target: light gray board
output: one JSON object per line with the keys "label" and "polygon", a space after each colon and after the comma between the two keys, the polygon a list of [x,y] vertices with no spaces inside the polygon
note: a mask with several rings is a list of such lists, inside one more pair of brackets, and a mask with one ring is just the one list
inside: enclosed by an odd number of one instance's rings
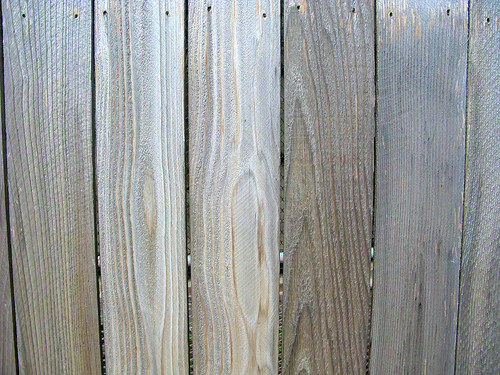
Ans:
{"label": "light gray board", "polygon": [[10,1],[2,1],[7,149],[10,222],[19,366],[21,374],[97,374],[101,373],[95,257],[92,144],[92,108],[91,51],[92,5],[90,1],[81,1],[77,4],[71,1]]}
{"label": "light gray board", "polygon": [[266,1],[201,1],[193,0],[188,2],[189,16],[188,22],[189,138],[190,203],[193,315],[194,373],[200,374],[220,372],[225,374],[235,372],[276,374],[278,363],[279,214],[280,192],[280,4],[278,0]]}
{"label": "light gray board", "polygon": [[121,374],[130,372],[160,374],[188,374],[186,255],[185,243],[184,94],[184,1],[152,1],[143,3],[99,0],[95,8],[97,169],[101,263],[102,275],[104,336],[107,374]]}
{"label": "light gray board", "polygon": [[[17,354],[15,350],[14,337],[14,329],[12,311],[12,300],[11,273],[9,263],[8,235],[7,216],[6,207],[8,204],[5,192],[6,177],[4,171],[4,155],[3,130],[4,124],[2,121],[0,132],[0,229],[0,374],[12,374],[16,372],[16,366],[15,362]],[[0,105],[0,120],[2,117],[2,109]],[[0,77],[3,81],[3,70]]]}

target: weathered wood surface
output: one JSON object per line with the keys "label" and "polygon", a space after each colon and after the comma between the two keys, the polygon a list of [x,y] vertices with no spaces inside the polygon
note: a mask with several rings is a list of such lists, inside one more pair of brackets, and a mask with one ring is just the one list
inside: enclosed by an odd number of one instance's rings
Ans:
{"label": "weathered wood surface", "polygon": [[194,374],[260,373],[276,374],[278,361],[279,216],[280,112],[280,4],[278,0],[266,1],[203,1],[191,0],[189,4],[189,58],[188,62],[189,94],[190,201],[193,309]]}
{"label": "weathered wood surface", "polygon": [[184,207],[185,203],[184,148],[184,3],[180,1],[153,1],[144,3],[99,0],[95,8],[96,73],[97,172],[103,297],[103,317],[105,341],[106,369],[108,374],[138,373],[165,374],[180,374],[188,372],[187,320],[187,299]]}
{"label": "weathered wood surface", "polygon": [[5,73],[5,94],[9,203],[19,367],[22,374],[95,374],[101,373],[96,277],[94,225],[92,142],[91,32],[92,24],[91,1],[81,2],[78,6],[68,1],[10,1],[2,1]]}
{"label": "weathered wood surface", "polygon": [[375,124],[374,111],[375,98],[374,81],[374,1],[311,1],[285,1],[285,46],[284,50],[285,78],[285,210],[283,361],[283,374],[307,373],[312,374],[332,373],[359,374],[366,372],[369,339],[370,295],[370,254],[372,235],[374,149]]}
{"label": "weathered wood surface", "polygon": [[375,245],[374,272],[374,286],[370,370],[372,374],[414,373],[423,374],[449,374],[454,372],[459,274],[461,245],[464,174],[466,86],[468,6],[466,0],[446,1],[408,1],[404,3],[395,0],[377,2],[377,60],[378,112]]}
{"label": "weathered wood surface", "polygon": [[[6,198],[5,186],[7,181],[4,171],[4,151],[3,132],[4,126],[2,113],[4,108],[0,105],[0,178],[0,374],[14,374],[16,371],[16,355],[14,339],[14,328],[12,312],[12,299],[11,274],[9,262],[8,233]],[[1,67],[0,78],[3,83],[3,64]],[[3,62],[3,51],[0,51],[0,56]],[[3,89],[0,95],[3,95]]]}
{"label": "weathered wood surface", "polygon": [[468,106],[466,188],[465,201],[464,238],[462,260],[457,349],[457,374],[489,374],[500,373],[500,248],[500,61],[500,3],[492,0],[473,0],[470,6],[470,44],[468,68]]}

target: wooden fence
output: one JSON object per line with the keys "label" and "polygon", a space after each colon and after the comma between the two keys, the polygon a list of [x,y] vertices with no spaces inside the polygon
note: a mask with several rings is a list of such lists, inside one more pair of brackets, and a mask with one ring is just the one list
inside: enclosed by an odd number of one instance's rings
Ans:
{"label": "wooden fence", "polygon": [[189,0],[135,1],[115,0],[2,0],[2,66],[0,202],[0,374],[47,374],[188,374],[278,374],[500,374],[500,4],[494,0]]}

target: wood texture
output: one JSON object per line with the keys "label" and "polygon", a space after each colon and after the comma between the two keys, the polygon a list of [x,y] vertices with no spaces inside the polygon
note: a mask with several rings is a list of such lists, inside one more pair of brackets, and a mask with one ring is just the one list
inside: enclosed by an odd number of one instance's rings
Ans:
{"label": "wood texture", "polygon": [[492,0],[476,0],[471,3],[470,18],[470,45],[468,65],[468,111],[466,187],[465,203],[464,238],[461,277],[457,349],[457,374],[487,374],[500,373],[500,272],[500,184],[499,180],[500,170],[500,70],[500,3]]}
{"label": "wood texture", "polygon": [[6,124],[10,221],[19,365],[21,374],[96,374],[101,373],[94,237],[92,146],[91,29],[92,25],[91,2],[82,1],[77,5],[69,1],[10,1],[2,1],[4,43]]}
{"label": "wood texture", "polygon": [[311,1],[285,1],[285,206],[283,361],[283,374],[360,374],[366,372],[369,337],[370,297],[370,254],[372,234],[373,188],[375,121],[374,114],[375,95],[374,84],[374,7],[372,1]]}
{"label": "wood texture", "polygon": [[[6,193],[5,195],[6,177],[4,171],[4,149],[3,134],[4,124],[2,120],[0,132],[0,230],[0,374],[14,374],[16,371],[16,354],[14,340],[14,329],[12,311],[12,298],[11,275],[8,244],[7,208]],[[0,119],[3,119],[2,114],[3,109],[0,104]],[[3,68],[0,77],[3,82]],[[3,97],[3,89],[1,94]]]}
{"label": "wood texture", "polygon": [[278,0],[266,1],[198,1],[193,0],[188,3],[189,15],[189,88],[190,206],[192,257],[194,374],[260,373],[276,374],[278,362],[279,215],[280,111],[280,5]]}
{"label": "wood texture", "polygon": [[123,1],[97,1],[95,19],[96,55],[96,109],[99,215],[103,295],[103,313],[106,365],[107,374],[139,373],[164,374],[180,374],[188,372],[186,259],[184,209],[185,203],[184,148],[184,3],[179,1],[124,2]]}
{"label": "wood texture", "polygon": [[377,58],[378,112],[375,245],[372,338],[370,369],[372,374],[412,373],[419,374],[449,374],[454,372],[459,272],[461,247],[464,174],[467,43],[468,8],[466,0],[446,1],[408,1],[404,3],[395,0],[377,2]]}

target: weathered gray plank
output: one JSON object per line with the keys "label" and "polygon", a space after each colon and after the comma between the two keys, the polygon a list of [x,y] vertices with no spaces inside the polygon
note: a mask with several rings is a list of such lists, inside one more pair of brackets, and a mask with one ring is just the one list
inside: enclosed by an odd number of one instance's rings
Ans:
{"label": "weathered gray plank", "polygon": [[280,5],[278,0],[263,1],[227,0],[202,1],[192,0],[189,4],[189,87],[190,207],[192,256],[194,372],[198,374],[224,373],[277,373],[278,358],[279,208],[280,119],[279,115],[280,85]]}
{"label": "weathered gray plank", "polygon": [[101,372],[100,360],[93,211],[91,100],[91,38],[92,18],[90,1],[23,1],[2,1],[5,68],[5,91],[10,227],[11,231],[18,351],[20,372],[28,374],[96,374]]}
{"label": "weathered gray plank", "polygon": [[290,0],[285,2],[285,208],[283,359],[283,374],[307,373],[312,374],[330,373],[357,374],[366,373],[369,336],[370,296],[370,252],[372,236],[374,150],[375,123],[374,112],[375,97],[374,82],[374,7],[372,1],[300,1]]}
{"label": "weathered gray plank", "polygon": [[466,0],[445,1],[417,0],[402,2],[394,0],[377,2],[377,57],[378,113],[375,244],[372,346],[370,368],[372,374],[414,373],[423,374],[451,374],[454,369],[459,274],[462,226],[462,202],[464,178],[466,74],[468,9]]}
{"label": "weathered gray plank", "polygon": [[[4,171],[4,155],[3,130],[4,124],[2,121],[0,132],[0,374],[14,374],[16,370],[15,360],[16,356],[14,340],[14,331],[12,311],[12,301],[11,274],[9,262],[7,215],[6,207],[8,203],[6,201],[5,191],[6,177]],[[0,104],[0,119],[2,119],[2,107]],[[0,73],[0,79],[3,79],[3,69]],[[0,93],[3,97],[3,91]]]}
{"label": "weathered gray plank", "polygon": [[493,0],[475,0],[471,2],[470,18],[470,36],[468,68],[468,108],[467,155],[464,236],[461,277],[457,349],[457,374],[487,374],[500,373],[500,248],[500,107],[500,3]]}
{"label": "weathered gray plank", "polygon": [[110,374],[136,373],[167,374],[188,373],[185,229],[184,216],[184,45],[184,1],[123,2],[99,0],[96,5],[95,24],[96,52],[96,100],[98,187],[106,370]]}

